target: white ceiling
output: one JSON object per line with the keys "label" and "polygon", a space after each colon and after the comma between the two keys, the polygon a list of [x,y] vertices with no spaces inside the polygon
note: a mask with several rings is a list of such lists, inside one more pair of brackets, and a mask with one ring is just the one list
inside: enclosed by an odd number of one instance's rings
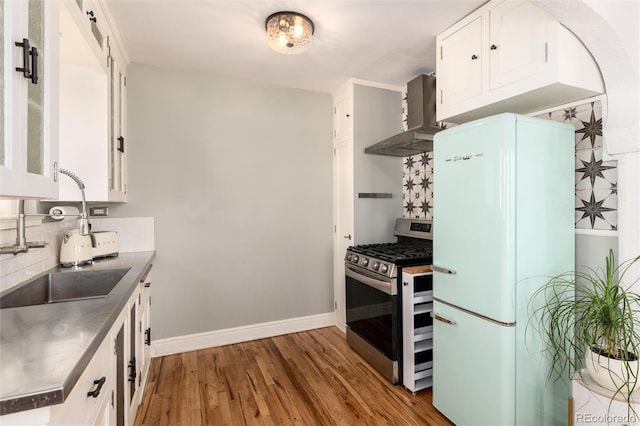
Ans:
{"label": "white ceiling", "polygon": [[[435,71],[435,36],[481,5],[486,0],[414,0],[410,1],[336,0],[107,0],[109,7],[117,25],[130,61],[171,68],[186,69],[236,77],[246,80],[322,92],[333,92],[350,77],[401,87],[418,74]],[[274,52],[267,46],[264,22],[267,15],[282,10],[292,10],[305,14],[313,20],[316,28],[310,51],[299,55],[284,55]]]}

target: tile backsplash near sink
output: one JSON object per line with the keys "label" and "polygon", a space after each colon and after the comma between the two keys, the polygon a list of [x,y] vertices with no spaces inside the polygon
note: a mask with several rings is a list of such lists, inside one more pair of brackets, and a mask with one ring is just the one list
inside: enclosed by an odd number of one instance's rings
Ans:
{"label": "tile backsplash near sink", "polygon": [[[28,241],[37,240],[43,240],[49,243],[46,247],[33,249],[28,252],[17,255],[0,255],[0,292],[10,288],[42,272],[58,265],[59,261],[59,252],[62,236],[71,229],[77,229],[78,225],[77,220],[58,222],[48,222],[46,218],[41,225],[27,227],[26,236]],[[117,231],[119,241],[119,252],[126,252],[149,251],[155,250],[154,229],[154,217],[134,217],[132,218],[89,218],[93,231]],[[0,245],[10,245],[15,243],[16,235],[16,229],[2,229],[0,233]]]}
{"label": "tile backsplash near sink", "polygon": [[[571,124],[575,127],[576,161],[576,190],[575,223],[576,229],[588,229],[613,231],[617,229],[617,161],[603,158],[602,133],[602,102],[604,97],[600,96],[586,101],[571,104],[531,115],[538,117]],[[418,218],[433,219],[433,182],[437,175],[433,168],[433,152],[403,158],[403,216],[407,218]]]}

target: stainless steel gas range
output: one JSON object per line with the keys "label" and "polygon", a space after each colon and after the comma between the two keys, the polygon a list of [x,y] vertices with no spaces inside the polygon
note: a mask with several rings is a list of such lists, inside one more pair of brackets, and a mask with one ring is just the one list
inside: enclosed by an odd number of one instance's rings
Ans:
{"label": "stainless steel gas range", "polygon": [[432,261],[432,222],[427,220],[401,218],[396,220],[395,228],[396,242],[350,246],[345,255],[347,341],[350,346],[392,383],[399,383],[402,377],[402,288],[399,284],[402,268],[409,266],[430,265]]}

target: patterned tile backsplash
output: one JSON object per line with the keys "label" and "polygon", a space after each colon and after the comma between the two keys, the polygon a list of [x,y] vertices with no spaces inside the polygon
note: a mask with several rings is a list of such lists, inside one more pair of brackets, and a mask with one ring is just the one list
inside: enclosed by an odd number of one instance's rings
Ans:
{"label": "patterned tile backsplash", "polygon": [[[566,107],[536,115],[538,117],[572,124],[575,129],[575,144],[576,148],[575,167],[575,226],[579,229],[617,230],[617,173],[615,160],[603,160],[602,127],[602,107],[600,98],[586,103]],[[403,216],[409,218],[418,218],[433,219],[433,152],[407,157],[403,158]]]}

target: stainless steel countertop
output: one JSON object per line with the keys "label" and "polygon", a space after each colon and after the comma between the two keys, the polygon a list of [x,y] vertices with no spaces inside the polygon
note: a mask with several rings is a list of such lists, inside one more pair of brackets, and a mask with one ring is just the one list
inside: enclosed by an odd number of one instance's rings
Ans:
{"label": "stainless steel countertop", "polygon": [[[8,414],[62,403],[66,399],[102,341],[109,331],[148,267],[155,257],[155,251],[149,252],[120,253],[118,257],[99,261],[81,269],[86,270],[121,268],[131,267],[107,297],[102,298],[23,307],[0,309],[0,415]],[[69,268],[54,268],[43,273],[60,270],[74,272]]]}

